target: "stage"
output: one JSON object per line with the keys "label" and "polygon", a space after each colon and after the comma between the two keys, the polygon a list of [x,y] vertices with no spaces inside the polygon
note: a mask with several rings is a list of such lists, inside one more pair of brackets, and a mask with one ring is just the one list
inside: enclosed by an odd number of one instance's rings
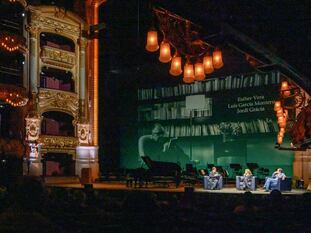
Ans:
{"label": "stage", "polygon": [[[149,184],[148,187],[127,187],[125,182],[119,181],[108,181],[104,182],[100,182],[84,185],[76,183],[58,184],[47,184],[47,186],[55,187],[74,188],[81,189],[86,188],[93,188],[94,190],[98,190],[133,191],[157,192],[181,193],[185,192],[188,187],[194,187],[193,191],[196,193],[200,193],[225,194],[242,194],[246,191],[242,190],[237,190],[234,185],[230,184],[225,185],[223,189],[219,190],[207,190],[203,188],[203,185],[187,186],[189,185],[180,185],[177,189],[174,185],[166,186],[155,184]],[[309,192],[305,189],[293,189],[290,191],[283,191],[282,194],[285,195],[301,195],[306,192]],[[261,195],[267,195],[271,192],[266,192],[261,186],[254,191],[250,191],[254,194]]]}

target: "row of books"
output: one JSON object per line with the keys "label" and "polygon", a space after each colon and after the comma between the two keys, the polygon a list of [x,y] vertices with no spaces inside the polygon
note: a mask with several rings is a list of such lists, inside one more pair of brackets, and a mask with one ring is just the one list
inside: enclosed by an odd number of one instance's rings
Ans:
{"label": "row of books", "polygon": [[211,98],[206,98],[205,101],[205,107],[202,109],[195,110],[191,110],[186,108],[185,101],[180,101],[164,103],[152,104],[154,105],[140,106],[138,109],[138,121],[142,122],[145,121],[163,120],[180,119],[188,119],[192,117],[194,118],[201,117],[208,117],[212,116],[212,102]]}
{"label": "row of books", "polygon": [[183,107],[184,108],[176,109],[166,109],[162,108],[154,110],[146,111],[139,112],[138,119],[138,121],[142,122],[145,121],[166,120],[181,119],[190,119],[192,114],[192,117],[196,118],[201,117],[208,117],[212,116],[212,112],[211,109],[197,110],[192,113],[191,112],[190,110]]}
{"label": "row of books", "polygon": [[69,83],[64,83],[63,80],[60,80],[54,77],[45,76],[41,76],[41,87],[46,88],[54,89],[59,90],[67,91],[71,91],[71,84]]}
{"label": "row of books", "polygon": [[224,77],[202,81],[191,83],[193,84],[180,84],[176,86],[164,87],[144,89],[138,89],[138,100],[147,100],[165,98],[193,94],[211,92],[219,91],[224,90],[228,90],[242,88],[247,88],[264,86],[276,84],[280,83],[280,77],[279,72],[272,72],[261,74],[257,73],[251,74],[231,75]]}
{"label": "row of books", "polygon": [[[206,124],[184,125],[167,125],[163,126],[165,129],[167,137],[174,137],[197,136],[215,136],[224,134],[221,128],[220,123],[216,123],[214,124]],[[277,123],[271,119],[267,118],[265,119],[258,119],[250,121],[244,122],[230,122],[232,126],[232,129],[235,129],[235,131],[232,131],[230,135],[235,136],[246,134],[265,133],[278,133],[278,128]],[[140,128],[139,134],[142,135],[146,134],[150,134],[152,129],[152,125],[151,127],[144,127]]]}

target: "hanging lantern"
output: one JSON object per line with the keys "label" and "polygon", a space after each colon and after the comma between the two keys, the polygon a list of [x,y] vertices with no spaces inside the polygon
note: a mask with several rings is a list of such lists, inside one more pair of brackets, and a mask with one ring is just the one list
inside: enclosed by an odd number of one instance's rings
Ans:
{"label": "hanging lantern", "polygon": [[204,70],[205,74],[209,74],[213,72],[214,70],[213,64],[213,60],[212,56],[208,55],[204,56],[203,60]]}
{"label": "hanging lantern", "polygon": [[281,101],[275,101],[274,106],[274,111],[278,111],[281,107]]}
{"label": "hanging lantern", "polygon": [[150,52],[154,52],[158,50],[159,46],[158,44],[158,40],[157,31],[153,29],[152,29],[148,31],[147,36],[146,50]]}
{"label": "hanging lantern", "polygon": [[278,119],[278,121],[276,122],[280,123],[284,122],[285,119],[284,116],[279,116]]}
{"label": "hanging lantern", "polygon": [[286,120],[285,119],[282,121],[278,122],[280,128],[285,128],[286,126]]}
{"label": "hanging lantern", "polygon": [[200,81],[204,80],[205,79],[205,75],[203,63],[199,62],[198,61],[195,65],[195,80]]}
{"label": "hanging lantern", "polygon": [[282,136],[278,134],[277,138],[277,142],[279,145],[282,144],[283,140],[283,137]]}
{"label": "hanging lantern", "polygon": [[282,127],[279,129],[279,133],[280,132],[284,134],[286,130],[284,129],[286,128]]}
{"label": "hanging lantern", "polygon": [[287,81],[282,81],[281,86],[281,92],[282,96],[286,98],[286,97],[290,96],[290,92],[289,85]]}
{"label": "hanging lantern", "polygon": [[169,72],[171,75],[176,76],[180,75],[182,73],[181,62],[181,57],[176,53],[172,59],[171,64],[171,66]]}
{"label": "hanging lantern", "polygon": [[168,41],[164,40],[163,40],[160,46],[160,53],[159,60],[160,62],[165,63],[169,62],[172,58],[171,59],[171,54],[170,45]]}
{"label": "hanging lantern", "polygon": [[282,107],[280,107],[280,109],[276,111],[276,115],[277,117],[284,116],[284,113]]}
{"label": "hanging lantern", "polygon": [[283,138],[284,136],[284,132],[279,131],[278,135],[282,136]]}
{"label": "hanging lantern", "polygon": [[215,49],[213,53],[213,67],[216,69],[218,69],[222,67],[223,66],[222,55],[221,51],[219,49]]}
{"label": "hanging lantern", "polygon": [[190,62],[187,62],[184,67],[184,72],[183,81],[186,83],[191,83],[195,80],[193,66]]}
{"label": "hanging lantern", "polygon": [[[195,80],[200,81],[205,79],[206,74],[211,74],[215,69],[219,69],[224,65],[222,56],[222,52],[220,49],[216,48],[211,51],[212,46],[202,38],[199,38],[200,31],[197,31],[198,27],[189,20],[175,14],[166,10],[155,7],[156,8],[152,8],[155,18],[152,19],[158,19],[158,31],[153,27],[148,30],[145,47],[147,51],[154,52],[159,48],[159,61],[163,63],[167,63],[171,61],[169,73],[174,76],[178,76],[184,73],[183,78],[186,83],[191,83]],[[157,31],[161,32],[164,38],[162,42],[158,41],[158,35]],[[201,60],[196,64],[191,64],[190,59],[198,58]],[[175,52],[180,54],[177,56],[176,54],[172,59],[171,46],[174,48]],[[183,68],[181,65],[184,60],[185,58],[189,64],[183,64]],[[208,54],[204,54],[208,51]]]}
{"label": "hanging lantern", "polygon": [[289,88],[289,86],[287,81],[282,81],[281,85],[281,89],[282,91],[290,89]]}

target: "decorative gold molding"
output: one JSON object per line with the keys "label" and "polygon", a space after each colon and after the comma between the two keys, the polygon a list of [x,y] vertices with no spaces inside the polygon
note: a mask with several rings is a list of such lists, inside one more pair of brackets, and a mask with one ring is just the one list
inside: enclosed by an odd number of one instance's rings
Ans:
{"label": "decorative gold molding", "polygon": [[78,43],[80,47],[81,50],[85,50],[85,47],[86,49],[88,42],[86,41],[88,40],[82,37],[80,37],[78,41],[80,43]]}
{"label": "decorative gold molding", "polygon": [[90,141],[91,141],[91,137],[90,126],[89,124],[81,123],[77,123],[77,134],[79,135],[77,135],[79,139],[79,144],[82,145],[89,145]]}
{"label": "decorative gold molding", "polygon": [[75,53],[47,46],[43,46],[42,48],[41,46],[41,52],[40,56],[42,61],[45,63],[57,66],[62,67],[69,69],[71,69],[75,66],[76,62],[76,58]]}
{"label": "decorative gold molding", "polygon": [[48,7],[44,6],[46,7],[29,7],[29,8],[31,12],[31,24],[37,25],[41,28],[54,31],[57,33],[60,33],[64,35],[66,34],[70,36],[72,37],[70,38],[76,38],[80,36],[80,27],[82,26],[78,25],[84,22],[77,23],[79,22],[73,22],[72,19],[71,19],[67,17],[67,13],[63,14],[57,7]]}
{"label": "decorative gold molding", "polygon": [[65,149],[70,149],[75,148],[78,144],[78,138],[74,137],[55,136],[47,135],[40,135],[38,142],[39,143],[41,143],[43,148]]}
{"label": "decorative gold molding", "polygon": [[27,116],[25,119],[26,123],[26,128],[25,126],[26,132],[26,140],[30,142],[30,141],[34,141],[38,140],[41,129],[41,119],[43,118],[38,116],[30,117]]}
{"label": "decorative gold molding", "polygon": [[55,7],[55,15],[54,13],[55,17],[60,18],[65,18],[66,14],[66,10],[64,8],[60,7]]}
{"label": "decorative gold molding", "polygon": [[78,106],[79,108],[77,94],[73,93],[65,92],[59,90],[55,90],[40,88],[38,95],[39,101],[39,110],[41,113],[52,110],[61,111],[72,115],[76,120],[78,116]]}
{"label": "decorative gold molding", "polygon": [[36,38],[38,31],[39,33],[40,27],[38,25],[32,24],[25,27],[26,31],[28,31],[30,35],[30,37],[35,38]]}

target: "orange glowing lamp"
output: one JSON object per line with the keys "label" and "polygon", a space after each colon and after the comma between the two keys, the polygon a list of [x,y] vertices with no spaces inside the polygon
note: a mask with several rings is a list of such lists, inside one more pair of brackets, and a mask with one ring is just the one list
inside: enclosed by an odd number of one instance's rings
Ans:
{"label": "orange glowing lamp", "polygon": [[190,83],[194,82],[195,79],[193,65],[189,62],[187,62],[184,67],[184,73],[183,80],[184,82],[189,84]]}
{"label": "orange glowing lamp", "polygon": [[277,110],[281,109],[281,101],[275,101],[274,106],[274,111],[279,111]]}
{"label": "orange glowing lamp", "polygon": [[204,55],[203,62],[205,74],[209,74],[213,72],[214,70],[213,64],[213,60],[212,56],[208,55],[206,55],[205,57]]}
{"label": "orange glowing lamp", "polygon": [[175,54],[176,55],[172,58],[171,65],[169,72],[171,75],[175,76],[179,76],[182,72],[181,61],[181,57],[179,55]]}
{"label": "orange glowing lamp", "polygon": [[213,53],[213,67],[216,69],[218,69],[222,67],[223,65],[222,54],[220,50],[219,49],[215,49]]}
{"label": "orange glowing lamp", "polygon": [[165,40],[161,42],[160,48],[160,52],[159,61],[163,63],[169,63],[167,62],[171,61],[172,57],[171,56],[171,52],[170,45],[168,41]]}
{"label": "orange glowing lamp", "polygon": [[158,50],[159,46],[158,43],[158,37],[157,32],[158,31],[150,29],[152,30],[148,31],[147,36],[146,50],[150,52],[154,52]]}
{"label": "orange glowing lamp", "polygon": [[195,80],[200,81],[201,81],[205,79],[205,75],[203,63],[198,62],[198,63],[195,64],[195,70],[194,72],[195,76]]}

